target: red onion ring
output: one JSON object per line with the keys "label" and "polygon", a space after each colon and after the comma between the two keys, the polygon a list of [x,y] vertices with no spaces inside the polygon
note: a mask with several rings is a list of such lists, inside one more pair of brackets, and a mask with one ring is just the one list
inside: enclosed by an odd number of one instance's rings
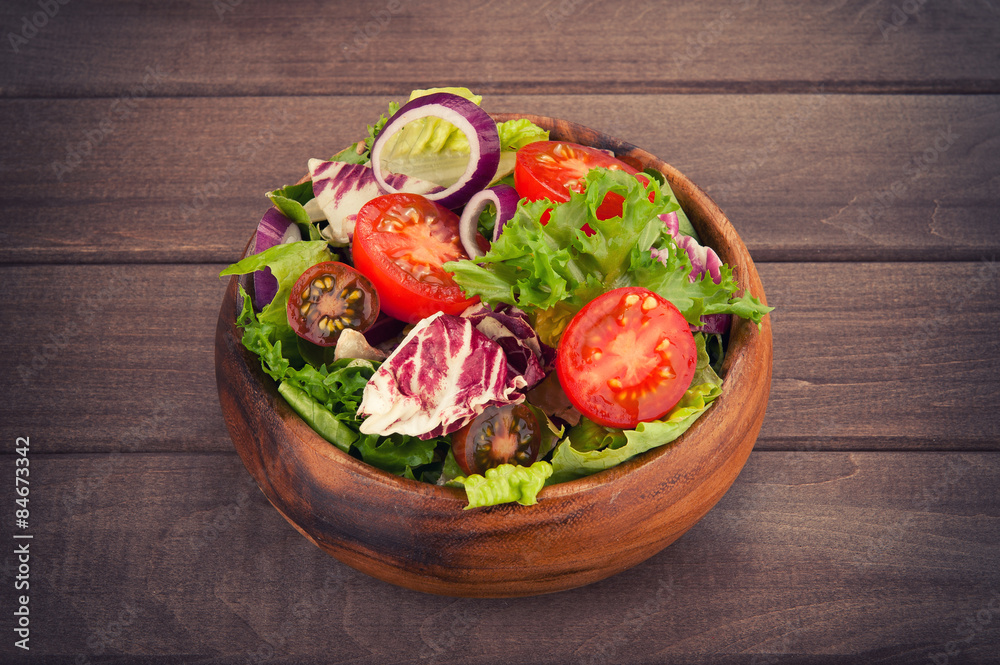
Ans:
{"label": "red onion ring", "polygon": [[425,194],[427,198],[451,209],[457,209],[466,203],[474,194],[487,186],[496,174],[501,152],[497,125],[488,114],[473,102],[455,94],[440,92],[416,98],[404,105],[390,118],[374,141],[371,150],[371,166],[379,186],[387,193],[395,193],[399,191],[388,183],[381,164],[381,153],[389,139],[411,121],[430,116],[436,117],[452,124],[467,137],[470,149],[469,161],[465,171],[457,182],[441,191]]}
{"label": "red onion ring", "polygon": [[492,240],[496,242],[504,225],[513,217],[521,198],[514,188],[504,184],[500,184],[474,194],[469,200],[461,216],[459,225],[461,242],[470,259],[475,259],[484,254],[479,247],[476,241],[476,236],[478,229],[478,218],[487,205],[493,203],[496,209],[496,220]]}

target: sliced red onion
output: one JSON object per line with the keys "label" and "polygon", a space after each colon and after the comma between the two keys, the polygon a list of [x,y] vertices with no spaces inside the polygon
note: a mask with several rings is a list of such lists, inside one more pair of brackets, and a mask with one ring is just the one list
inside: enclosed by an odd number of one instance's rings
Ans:
{"label": "sliced red onion", "polygon": [[493,179],[499,164],[501,148],[496,124],[488,114],[473,102],[455,94],[442,92],[419,97],[405,104],[386,124],[373,143],[371,150],[371,165],[378,184],[387,194],[399,191],[388,182],[382,166],[381,153],[390,138],[410,122],[426,117],[433,116],[450,123],[460,130],[468,139],[470,151],[467,167],[457,182],[441,191],[425,194],[427,198],[451,209],[456,209],[462,206],[477,192],[485,188]]}
{"label": "sliced red onion", "polygon": [[[283,244],[303,240],[298,226],[285,216],[276,208],[272,207],[264,215],[257,228],[253,254],[257,254],[279,244]],[[254,272],[254,293],[253,301],[256,308],[261,309],[273,300],[278,290],[278,283],[269,268]]]}
{"label": "sliced red onion", "polygon": [[508,185],[500,184],[474,194],[467,203],[460,219],[460,238],[464,248],[469,257],[475,259],[484,254],[476,242],[479,217],[483,210],[491,203],[496,207],[496,221],[492,240],[496,241],[504,225],[514,216],[520,197],[514,188]]}

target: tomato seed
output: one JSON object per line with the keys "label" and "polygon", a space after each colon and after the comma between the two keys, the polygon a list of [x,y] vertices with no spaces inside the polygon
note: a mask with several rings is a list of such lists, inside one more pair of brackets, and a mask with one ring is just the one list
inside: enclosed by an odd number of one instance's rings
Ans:
{"label": "tomato seed", "polygon": [[634,294],[630,294],[624,299],[624,303],[626,307],[631,307],[638,303],[640,299],[639,295]]}
{"label": "tomato seed", "polygon": [[643,312],[647,312],[653,309],[658,305],[658,301],[652,296],[647,296],[643,301],[641,308]]}
{"label": "tomato seed", "polygon": [[610,389],[614,391],[621,391],[623,387],[622,383],[618,378],[613,378],[608,380],[607,384]]}

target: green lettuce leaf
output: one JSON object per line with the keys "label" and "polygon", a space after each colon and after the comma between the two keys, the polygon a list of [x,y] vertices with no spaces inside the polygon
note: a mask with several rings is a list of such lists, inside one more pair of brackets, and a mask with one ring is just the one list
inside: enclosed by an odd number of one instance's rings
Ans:
{"label": "green lettuce leaf", "polygon": [[711,367],[704,334],[698,333],[695,338],[698,355],[697,368],[690,387],[669,413],[661,420],[641,423],[633,430],[622,430],[603,427],[586,419],[570,430],[566,438],[557,446],[552,459],[553,472],[547,484],[564,482],[596,473],[615,466],[639,454],[674,441],[685,432],[722,392],[722,381]]}
{"label": "green lettuce leaf", "polygon": [[[723,267],[721,284],[715,284],[709,275],[690,283],[691,263],[685,252],[677,247],[658,215],[680,209],[675,200],[664,195],[656,182],[643,183],[625,172],[594,168],[586,177],[585,193],[570,192],[570,201],[556,205],[546,200],[522,203],[486,256],[444,264],[467,295],[478,295],[490,305],[503,302],[515,305],[532,315],[542,341],[554,347],[569,321],[584,305],[605,292],[625,286],[642,286],[673,302],[690,323],[698,324],[702,314],[727,312],[759,322],[768,309],[748,294],[741,295],[731,269]],[[610,191],[623,196],[623,216],[598,221],[595,211]],[[588,224],[595,233],[588,237],[581,228]],[[540,218],[551,210],[547,223],[543,225]],[[650,250],[656,248],[659,260]]]}
{"label": "green lettuce leaf", "polygon": [[279,392],[305,422],[321,436],[345,452],[349,452],[352,443],[357,440],[358,435],[336,418],[331,411],[320,404],[306,392],[289,382],[285,381],[279,384]]}
{"label": "green lettuce leaf", "polygon": [[486,470],[485,475],[474,474],[467,477],[460,476],[451,482],[465,487],[469,502],[466,509],[516,502],[522,505],[532,505],[537,503],[537,494],[543,487],[547,478],[552,474],[552,466],[547,462],[539,461],[528,467],[505,464]]}
{"label": "green lettuce leaf", "polygon": [[[369,161],[370,157],[370,152],[373,142],[390,118],[398,112],[400,105],[394,101],[390,101],[388,107],[388,115],[382,114],[374,125],[368,125],[367,128],[368,135],[364,141],[365,146],[365,150],[362,156],[365,158],[365,162]],[[347,161],[345,160],[334,160],[337,161]]]}
{"label": "green lettuce leaf", "polygon": [[368,150],[365,146],[361,148],[362,152],[358,152],[358,145],[365,145],[361,142],[356,142],[331,157],[329,161],[334,161],[343,162],[351,164],[365,164],[369,163]]}
{"label": "green lettuce leaf", "polygon": [[548,140],[550,133],[526,119],[515,119],[497,124],[502,151],[515,151],[533,142]]}
{"label": "green lettuce leaf", "polygon": [[364,461],[373,466],[389,471],[398,475],[405,475],[407,469],[427,464],[433,461],[438,439],[422,440],[418,438],[395,435],[388,437],[380,437],[376,435],[363,436],[356,446],[360,452]]}
{"label": "green lettuce leaf", "polygon": [[297,224],[304,238],[311,240],[323,240],[319,231],[311,221],[308,214],[304,208],[304,204],[314,198],[311,180],[297,185],[290,185],[265,193],[274,206],[288,218]]}
{"label": "green lettuce leaf", "polygon": [[[672,199],[676,201],[676,197],[665,175],[655,168],[647,167],[642,172],[654,178],[660,186],[661,190],[667,198]],[[694,238],[701,243],[700,238],[682,207],[679,206],[676,212],[678,219],[679,232],[683,234]]]}
{"label": "green lettuce leaf", "polygon": [[[261,253],[249,256],[223,270],[219,276],[249,274],[268,266],[279,284],[279,288],[273,300],[265,306],[259,316],[260,322],[272,324],[279,328],[283,327],[291,332],[287,319],[287,299],[292,287],[299,277],[312,265],[333,259],[325,240],[303,241],[277,245]],[[278,331],[282,339],[292,339],[291,337]]]}
{"label": "green lettuce leaf", "polygon": [[241,286],[243,306],[236,323],[244,330],[243,343],[248,349],[260,357],[263,370],[279,383],[278,391],[301,418],[325,439],[345,452],[355,447],[365,462],[395,474],[413,476],[413,468],[433,462],[437,445],[451,445],[448,436],[426,440],[400,435],[382,437],[360,434],[361,421],[356,415],[365,387],[380,364],[371,361],[355,359],[343,359],[318,367],[305,364],[282,349],[296,349],[295,344],[276,337],[277,326],[260,320],[254,312],[249,298]]}
{"label": "green lettuce leaf", "polygon": [[464,474],[461,468],[458,464],[454,454],[453,448],[449,447],[447,451],[440,476],[436,484],[443,485],[453,481]]}

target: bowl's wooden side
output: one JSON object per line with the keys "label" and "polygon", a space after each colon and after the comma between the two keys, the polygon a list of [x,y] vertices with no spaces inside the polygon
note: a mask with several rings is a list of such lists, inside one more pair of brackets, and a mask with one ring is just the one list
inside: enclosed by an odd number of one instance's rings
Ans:
{"label": "bowl's wooden side", "polygon": [[[267,498],[294,527],[331,555],[365,573],[411,589],[448,595],[490,597],[521,596],[570,589],[616,574],[652,556],[688,530],[722,497],[739,473],[760,430],[769,391],[771,371],[771,332],[768,318],[761,329],[740,319],[734,323],[724,372],[725,392],[701,419],[676,442],[589,478],[544,488],[536,506],[505,505],[466,511],[463,491],[401,479],[356,460],[323,440],[290,409],[260,367],[259,360],[243,348],[234,323],[237,311],[237,279],[233,277],[223,302],[216,334],[216,368],[221,405],[236,449]],[[711,199],[678,172],[642,150],[570,123],[531,116],[525,116],[553,132],[553,137],[608,148],[643,166],[654,166],[665,173],[700,234],[736,270],[742,285],[763,298],[759,276],[735,230]]]}

